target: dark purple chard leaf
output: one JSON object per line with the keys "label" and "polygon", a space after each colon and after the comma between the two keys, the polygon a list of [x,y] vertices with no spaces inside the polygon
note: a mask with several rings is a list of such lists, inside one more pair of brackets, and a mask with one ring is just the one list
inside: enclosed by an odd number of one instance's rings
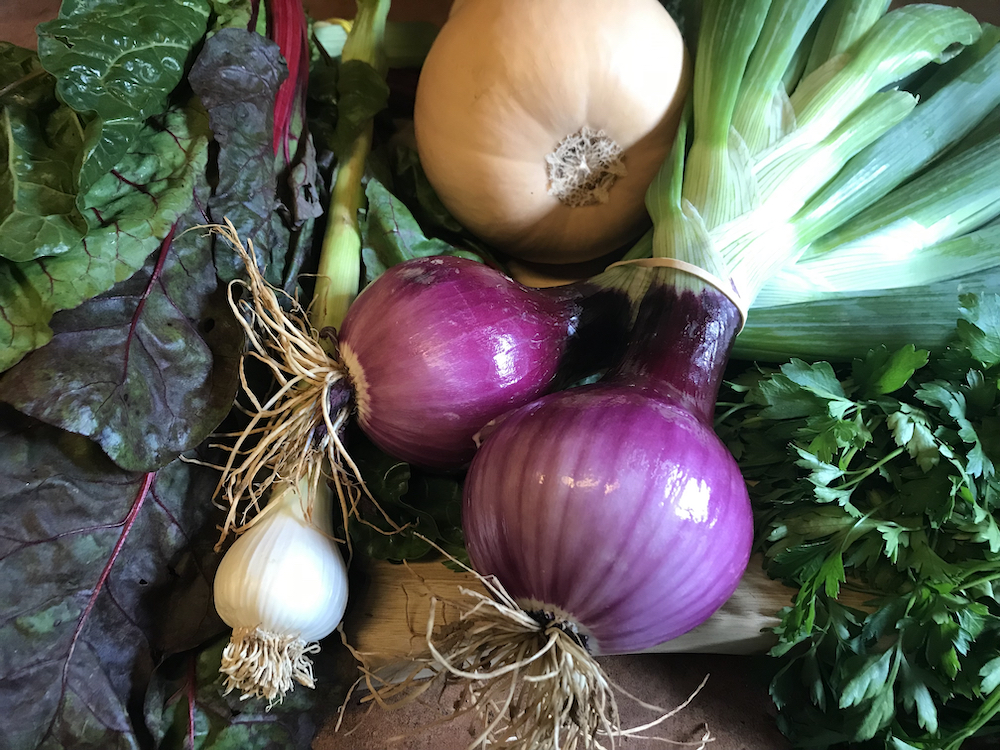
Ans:
{"label": "dark purple chard leaf", "polygon": [[[234,28],[224,29],[207,40],[189,75],[190,84],[208,111],[214,138],[219,145],[218,180],[209,208],[209,217],[217,224],[229,219],[242,239],[253,241],[258,263],[271,283],[281,285],[285,239],[272,233],[272,217],[278,207],[278,176],[273,144],[274,105],[278,89],[288,73],[278,45],[257,34]],[[244,275],[240,259],[221,241],[215,260],[219,277],[226,282]]]}
{"label": "dark purple chard leaf", "polygon": [[144,474],[119,470],[91,441],[32,420],[0,406],[0,567],[0,596],[5,614],[0,624],[0,703],[4,708],[0,747],[19,750],[100,748],[110,750],[140,747],[148,737],[140,716],[149,675],[165,655],[189,649],[223,630],[210,601],[214,571],[215,512],[210,500],[217,476],[213,470],[178,461],[155,473]]}
{"label": "dark purple chard leaf", "polygon": [[[113,289],[53,318],[54,339],[6,373],[0,383],[0,396],[26,414],[95,440],[120,467],[136,471],[153,471],[204,440],[216,428],[231,408],[237,387],[237,370],[243,339],[213,265],[205,262],[212,241],[202,232],[171,232],[141,270]],[[191,225],[205,222],[194,216]]]}
{"label": "dark purple chard leaf", "polygon": [[145,702],[146,723],[158,750],[309,750],[321,719],[338,708],[357,674],[356,662],[345,649],[331,639],[314,658],[317,671],[317,684],[314,690],[296,688],[280,703],[268,709],[266,702],[258,699],[241,701],[236,693],[225,696],[219,673],[222,650],[228,640],[228,635],[210,642],[201,649],[177,655],[164,662],[154,673]]}
{"label": "dark purple chard leaf", "polygon": [[206,0],[172,0],[167,13],[161,0],[64,0],[58,18],[38,26],[38,49],[43,66],[57,78],[57,90],[62,101],[78,112],[87,114],[83,163],[80,167],[79,183],[82,193],[117,164],[148,118],[161,114],[167,109],[168,97],[182,80],[193,48],[205,36],[211,8]]}
{"label": "dark purple chard leaf", "polygon": [[316,220],[324,214],[324,187],[318,164],[314,140],[311,133],[304,133],[298,138],[300,158],[290,166],[284,186],[286,195],[281,207],[272,216],[272,230],[275,236],[288,236],[287,254],[284,263],[284,291],[293,297],[297,292],[299,275],[314,245],[316,230]]}

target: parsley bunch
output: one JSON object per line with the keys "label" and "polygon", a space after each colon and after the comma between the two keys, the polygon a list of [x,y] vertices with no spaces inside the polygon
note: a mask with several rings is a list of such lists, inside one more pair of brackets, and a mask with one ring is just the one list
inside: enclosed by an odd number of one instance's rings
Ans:
{"label": "parsley bunch", "polygon": [[1000,298],[965,295],[953,345],[935,357],[911,346],[892,352],[881,348],[846,366],[792,360],[775,371],[752,367],[727,383],[717,427],[739,460],[750,485],[766,572],[799,590],[790,606],[781,611],[774,654],[782,664],[770,687],[782,730],[800,747],[826,747],[855,742],[871,748],[957,750],[968,738],[1000,736],[1000,486]]}

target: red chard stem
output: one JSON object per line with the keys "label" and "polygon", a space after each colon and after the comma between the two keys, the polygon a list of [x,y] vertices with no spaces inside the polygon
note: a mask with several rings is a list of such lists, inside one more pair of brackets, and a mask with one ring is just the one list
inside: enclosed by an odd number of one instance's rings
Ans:
{"label": "red chard stem", "polygon": [[293,113],[296,107],[304,105],[304,94],[308,79],[308,46],[306,17],[301,0],[269,0],[267,5],[269,38],[278,44],[287,64],[289,75],[280,86],[276,97],[274,115],[274,151],[276,155],[283,148],[286,161],[291,159],[290,141]]}

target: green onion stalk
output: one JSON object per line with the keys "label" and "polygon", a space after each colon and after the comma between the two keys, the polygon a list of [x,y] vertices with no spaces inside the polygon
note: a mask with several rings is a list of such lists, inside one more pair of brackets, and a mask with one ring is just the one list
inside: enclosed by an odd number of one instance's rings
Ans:
{"label": "green onion stalk", "polygon": [[[307,311],[295,298],[268,284],[253,261],[253,240],[244,241],[230,224],[218,230],[242,257],[247,267],[247,280],[231,287],[230,302],[248,337],[248,351],[243,360],[256,359],[269,368],[278,387],[266,396],[254,395],[244,377],[244,388],[250,401],[248,424],[237,437],[220,480],[220,490],[230,508],[223,530],[223,538],[231,531],[241,532],[251,525],[269,489],[278,481],[297,483],[305,477],[315,478],[313,491],[306,494],[307,506],[323,490],[317,483],[329,480],[339,497],[344,527],[364,488],[356,468],[341,440],[350,411],[341,403],[348,392],[345,367],[338,361],[335,332],[360,288],[361,238],[358,215],[364,198],[362,180],[373,137],[373,123],[370,116],[352,124],[347,136],[337,140],[336,165],[312,301]],[[362,85],[386,76],[384,41],[390,0],[357,0],[358,12],[340,53],[342,103],[344,99],[345,66],[364,70]]]}
{"label": "green onion stalk", "polygon": [[[364,197],[362,180],[368,155],[372,148],[373,124],[370,120],[361,127],[345,153],[340,154],[327,219],[327,227],[323,242],[310,316],[313,327],[319,330],[339,327],[360,287],[361,251],[361,236],[358,217]],[[341,66],[355,60],[372,67],[381,77],[385,78],[388,62],[385,52],[385,40],[390,0],[358,0],[358,13],[344,42],[340,56]]]}
{"label": "green onion stalk", "polygon": [[[229,284],[229,302],[246,335],[247,347],[241,366],[241,381],[251,407],[240,406],[249,418],[230,450],[217,490],[229,505],[218,549],[231,531],[240,535],[221,560],[214,590],[218,614],[234,631],[219,663],[228,691],[238,689],[242,698],[261,697],[275,704],[296,684],[313,687],[312,654],[341,621],[347,601],[347,571],[333,531],[330,484],[338,494],[344,526],[363,486],[341,440],[348,410],[330,402],[337,397],[346,402],[345,372],[326,331],[339,325],[359,287],[361,242],[357,216],[362,200],[361,180],[372,141],[371,116],[341,141],[313,301],[307,312],[295,297],[268,283],[256,261],[252,237],[243,242],[231,221],[213,229],[230,243],[246,266],[246,278]],[[268,6],[268,22],[288,64],[290,77],[276,95],[274,146],[279,165],[290,163],[292,139],[307,134],[302,114],[308,78],[304,63],[307,58],[306,19],[300,0],[276,0]],[[389,0],[359,0],[358,18],[344,46],[340,65],[367,66],[373,76],[384,76],[383,40]],[[266,396],[255,393],[245,367],[249,360],[259,360],[270,372],[274,386]],[[284,585],[290,573],[295,585]]]}

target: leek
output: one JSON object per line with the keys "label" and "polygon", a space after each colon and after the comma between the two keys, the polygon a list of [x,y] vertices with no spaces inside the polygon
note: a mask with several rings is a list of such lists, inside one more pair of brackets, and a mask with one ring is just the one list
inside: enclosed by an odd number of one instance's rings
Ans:
{"label": "leek", "polygon": [[[925,99],[914,112],[872,145],[854,157],[835,178],[818,193],[794,220],[798,245],[803,246],[831,231],[911,177],[971,133],[973,143],[983,139],[977,126],[1000,108],[1000,48],[997,29],[989,27],[979,42],[939,71],[936,91],[924,92]],[[994,124],[991,135],[1000,131]]]}
{"label": "leek", "polygon": [[[739,3],[710,0],[705,4],[695,63],[690,147],[683,159],[679,153],[668,159],[647,194],[647,206],[655,224],[650,246],[652,255],[696,262],[712,274],[730,280],[744,301],[752,301],[768,281],[805,251],[795,223],[798,213],[857,157],[910,117],[917,101],[913,95],[890,87],[930,64],[948,62],[957,47],[972,45],[981,35],[981,27],[968,13],[944,6],[908,6],[879,16],[866,31],[800,81],[783,101],[784,75],[814,22],[818,5],[761,0]],[[884,3],[870,0],[864,8],[854,3],[849,9],[855,18],[878,16],[866,10]],[[846,12],[842,4],[833,4],[828,11]],[[750,129],[763,120],[767,127]]]}
{"label": "leek", "polygon": [[[885,0],[835,0],[825,3],[757,0],[740,4],[706,1],[696,64],[691,121],[682,125],[676,148],[647,193],[647,206],[655,226],[626,254],[625,259],[657,256],[694,262],[717,277],[729,280],[751,306],[744,331],[736,338],[736,355],[763,358],[796,356],[851,357],[881,343],[940,348],[954,329],[960,293],[985,290],[1000,280],[1000,185],[992,174],[1000,152],[1000,31],[952,7],[924,5],[886,12]],[[919,297],[919,311],[904,302]]]}
{"label": "leek", "polygon": [[847,51],[856,41],[867,33],[889,8],[890,0],[883,0],[879,2],[869,2],[865,0],[832,0],[817,30],[816,38],[811,50],[804,72],[808,74],[829,60]]}
{"label": "leek", "polygon": [[[884,346],[891,351],[910,345],[936,352],[943,351],[953,338],[962,294],[994,294],[1000,287],[1000,261],[988,270],[926,285],[856,292],[827,293],[805,302],[770,308],[754,308],[745,328],[736,339],[733,357],[759,361],[784,362],[791,357],[832,361],[847,361],[864,356],[870,350]],[[990,250],[995,257],[997,246],[995,238]]]}

